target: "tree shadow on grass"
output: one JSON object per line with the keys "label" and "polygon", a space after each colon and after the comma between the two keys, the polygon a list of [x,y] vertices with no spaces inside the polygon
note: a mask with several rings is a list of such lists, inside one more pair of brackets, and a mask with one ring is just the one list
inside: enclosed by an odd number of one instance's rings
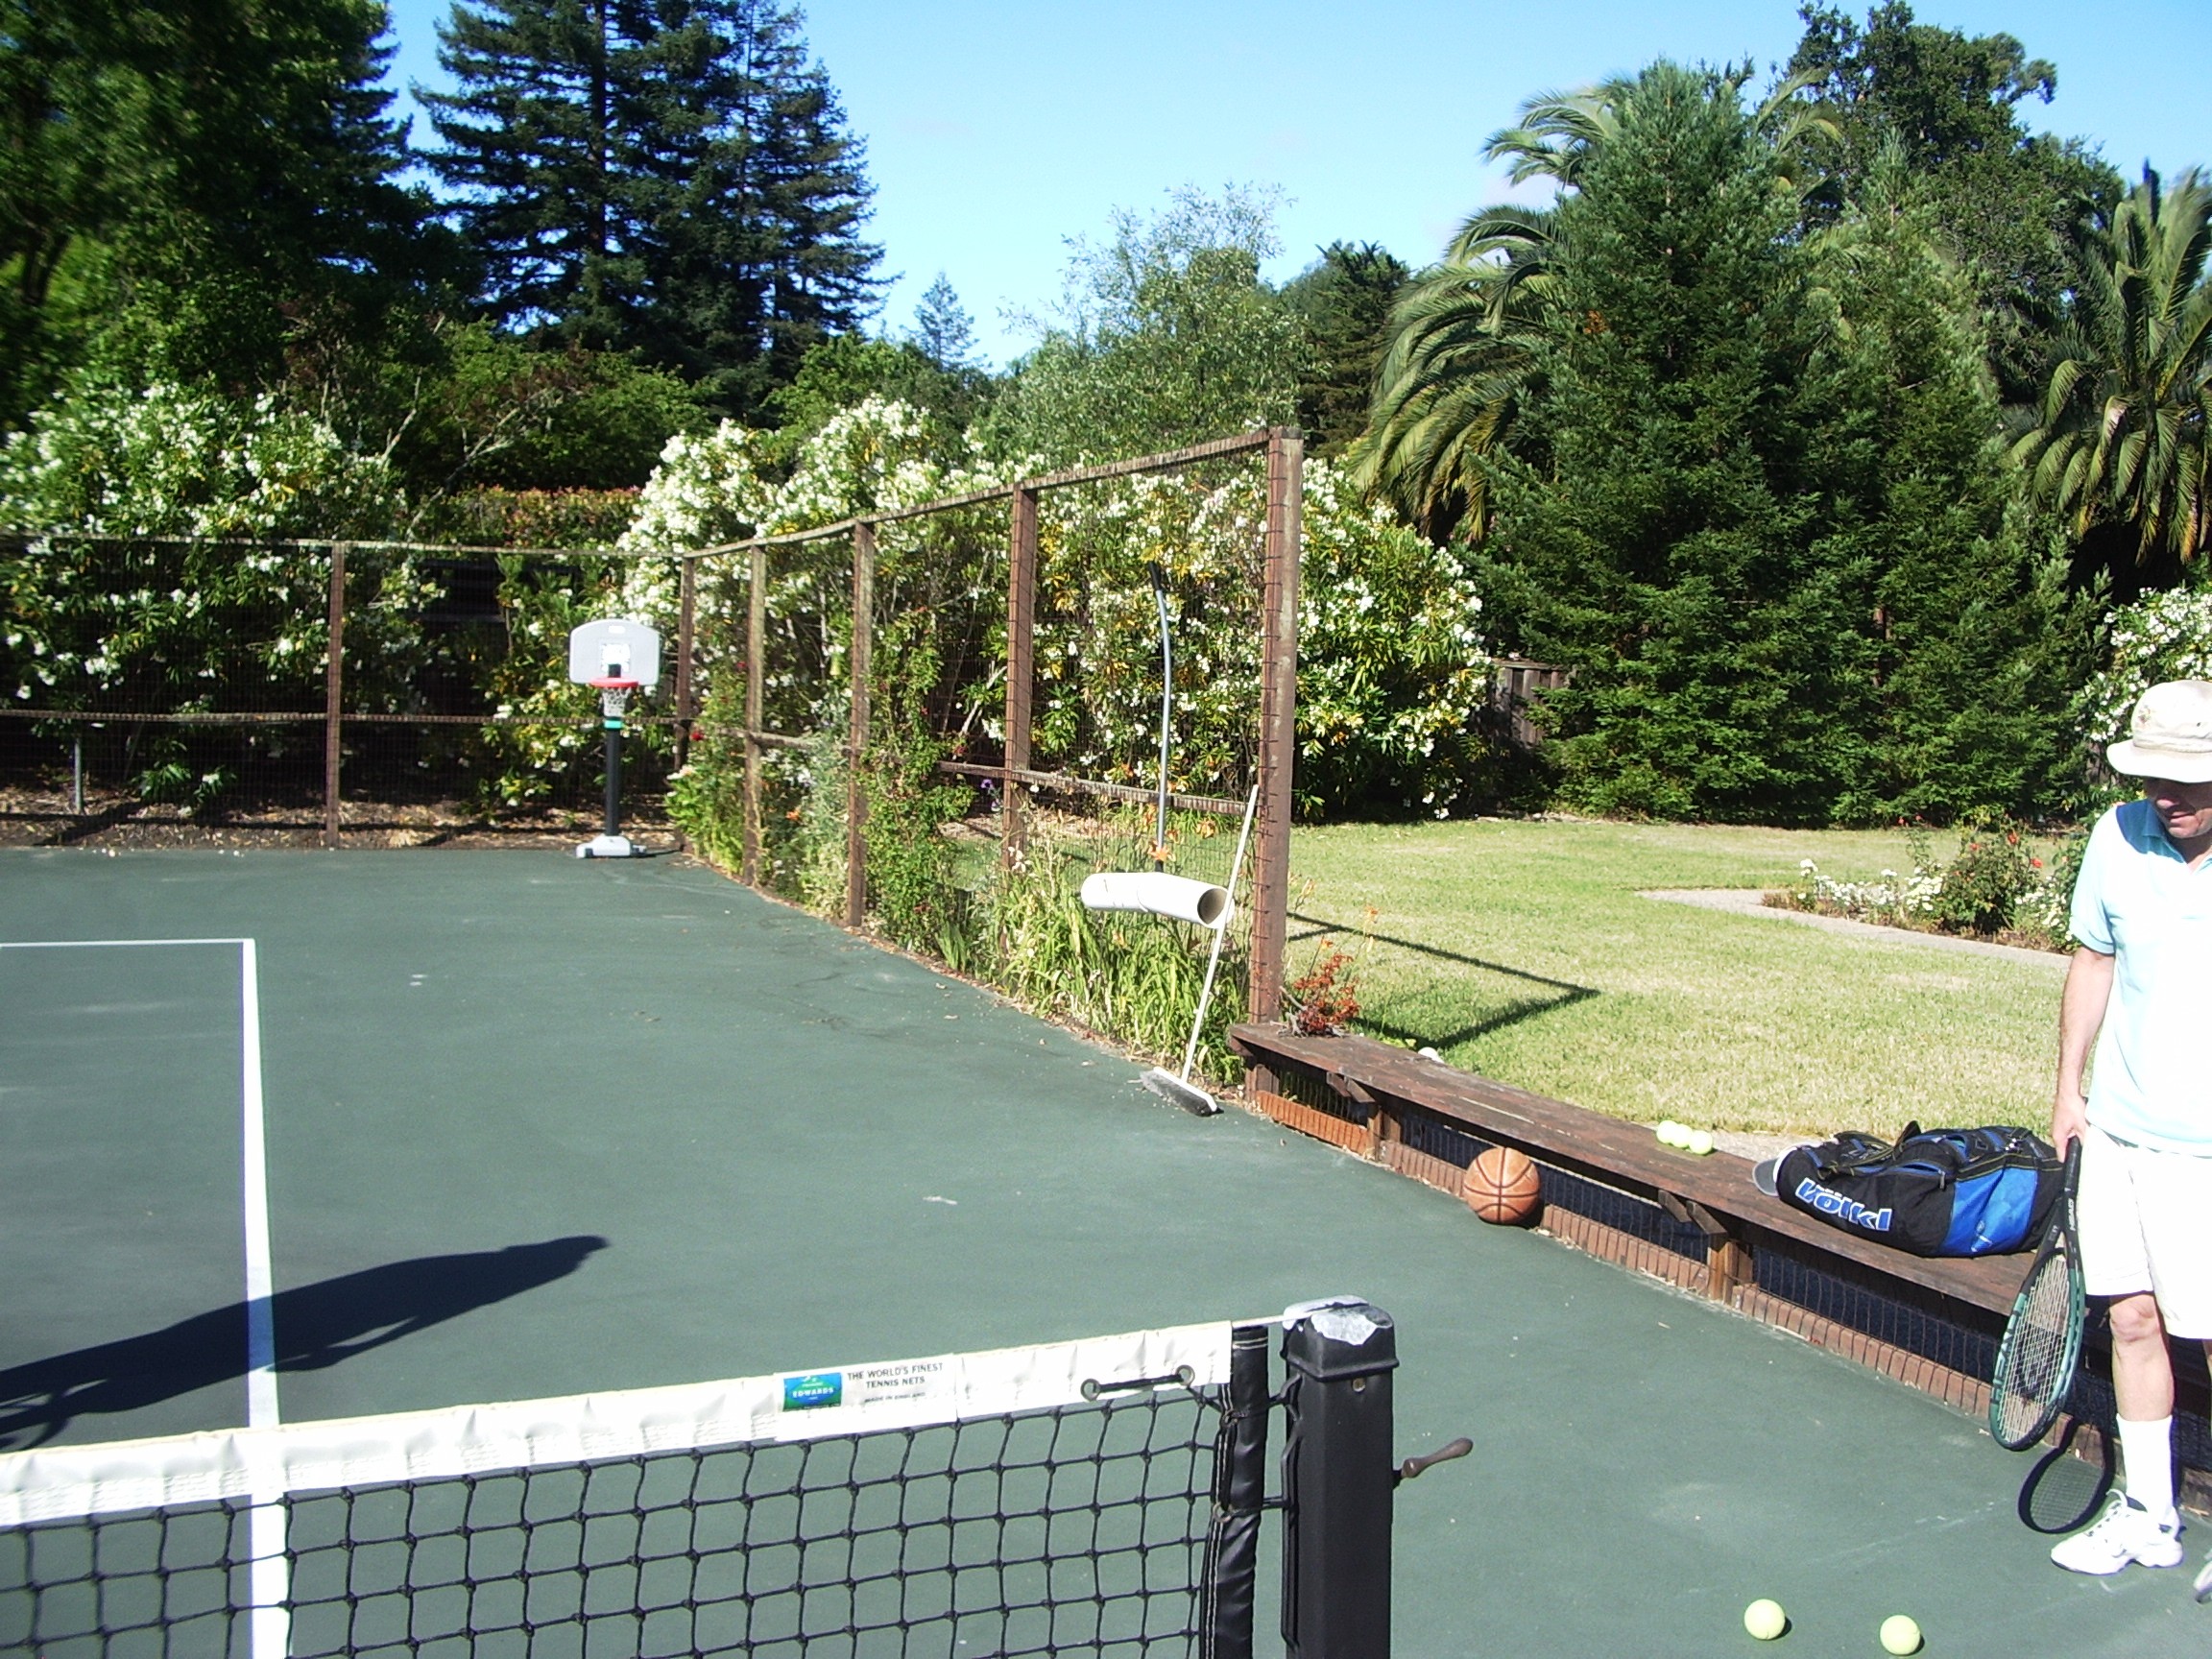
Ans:
{"label": "tree shadow on grass", "polygon": [[1529,988],[1494,1010],[1449,1029],[1441,1024],[1452,1015],[1440,1015],[1434,1023],[1419,1019],[1429,993],[1387,994],[1380,1006],[1363,1007],[1357,1021],[1360,1028],[1377,1037],[1415,1046],[1430,1046],[1442,1050],[1537,1017],[1555,1012],[1599,996],[1598,989],[1544,976],[1490,960],[1291,910],[1288,917],[1306,927],[1290,935],[1290,944],[1330,934],[1350,934],[1432,959],[1464,965],[1518,981]]}
{"label": "tree shadow on grass", "polygon": [[[318,1370],[565,1277],[609,1241],[588,1234],[486,1251],[410,1259],[277,1292],[270,1299],[277,1372]],[[82,1415],[125,1413],[247,1376],[247,1304],[241,1302],[191,1317],[161,1330],[0,1370],[0,1451],[27,1449],[53,1440]]]}

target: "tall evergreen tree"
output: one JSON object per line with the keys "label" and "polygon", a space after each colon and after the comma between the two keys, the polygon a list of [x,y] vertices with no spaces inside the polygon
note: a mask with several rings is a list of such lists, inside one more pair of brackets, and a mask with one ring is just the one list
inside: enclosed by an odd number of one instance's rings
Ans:
{"label": "tall evergreen tree", "polygon": [[1491,621],[1506,643],[1574,668],[1574,685],[1551,699],[1568,799],[1604,810],[1790,823],[2052,808],[2064,790],[2066,688],[2079,681],[2081,613],[2063,592],[2063,563],[2022,510],[2007,461],[1975,304],[1898,146],[1892,146],[1840,223],[1807,238],[1789,159],[1745,113],[1729,80],[1659,63],[1620,91],[1610,130],[1549,221],[1541,306],[1523,334],[1527,361],[1510,455],[1490,457],[1496,522],[1477,555]]}
{"label": "tall evergreen tree", "polygon": [[1979,806],[2035,816],[2064,805],[2081,775],[2068,703],[2086,667],[2088,606],[2066,592],[2067,561],[2055,526],[2028,511],[2004,446],[2002,422],[1972,283],[1948,253],[1940,222],[1895,146],[1863,183],[1862,199],[1843,221],[1813,239],[1802,261],[1821,339],[1809,369],[1835,396],[1833,414],[1814,427],[1810,472],[1823,483],[1820,535],[1825,561],[1870,570],[1870,612],[1856,620],[1871,645],[1872,695],[1866,761],[1834,807],[1840,819],[1947,818]]}
{"label": "tall evergreen tree", "polygon": [[1307,324],[1309,353],[1298,389],[1298,420],[1318,453],[1337,454],[1365,429],[1378,368],[1389,331],[1392,305],[1410,274],[1407,267],[1378,243],[1355,245],[1337,241],[1320,250],[1320,259],[1285,287],[1285,298]]}
{"label": "tall evergreen tree", "polygon": [[1479,576],[1505,642],[1575,668],[1575,682],[1554,700],[1568,798],[1599,810],[1790,822],[1824,820],[1863,764],[1871,661],[1862,627],[1869,571],[1815,536],[1820,488],[1808,464],[1812,427],[1832,414],[1829,389],[1805,373],[1813,350],[1792,257],[1796,199],[1725,79],[1656,63],[1614,103],[1615,129],[1554,216],[1546,315],[1516,441],[1521,458],[1500,464],[1495,522]]}
{"label": "tall evergreen tree", "polygon": [[916,311],[914,343],[940,370],[956,371],[975,368],[973,325],[947,276],[941,271],[922,297]]}
{"label": "tall evergreen tree", "polygon": [[0,380],[1,416],[18,416],[96,334],[132,313],[138,326],[174,336],[203,324],[162,373],[204,373],[251,385],[281,373],[283,349],[306,319],[332,302],[355,309],[419,274],[417,234],[428,202],[396,182],[407,157],[379,78],[390,57],[380,0],[0,0]]}
{"label": "tall evergreen tree", "polygon": [[870,197],[861,142],[851,135],[828,75],[808,59],[796,10],[760,0],[460,0],[441,31],[441,60],[459,84],[452,94],[425,94],[441,144],[430,161],[458,194],[457,222],[485,263],[484,308],[498,322],[593,347],[629,350],[699,383],[721,412],[752,417],[819,338],[855,326],[876,304],[878,250],[861,238]]}

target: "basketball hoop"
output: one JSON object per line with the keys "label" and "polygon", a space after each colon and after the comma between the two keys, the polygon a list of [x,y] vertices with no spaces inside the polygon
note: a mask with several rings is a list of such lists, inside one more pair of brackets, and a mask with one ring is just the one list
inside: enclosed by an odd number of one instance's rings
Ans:
{"label": "basketball hoop", "polygon": [[599,694],[605,748],[605,808],[603,832],[576,848],[579,858],[636,857],[639,850],[618,831],[624,717],[629,701],[637,692],[654,688],[660,676],[660,637],[654,629],[633,618],[613,617],[584,623],[569,631],[569,680],[594,689]]}
{"label": "basketball hoop", "polygon": [[602,714],[609,720],[619,721],[623,718],[629,698],[641,687],[640,682],[625,678],[610,677],[595,677],[585,682],[599,692]]}

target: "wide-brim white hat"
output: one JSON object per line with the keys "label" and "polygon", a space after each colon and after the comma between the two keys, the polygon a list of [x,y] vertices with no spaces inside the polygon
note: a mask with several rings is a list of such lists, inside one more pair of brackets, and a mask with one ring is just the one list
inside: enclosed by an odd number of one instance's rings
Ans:
{"label": "wide-brim white hat", "polygon": [[2212,782],[2212,681],[2187,680],[2162,683],[2148,689],[2137,702],[2131,717],[2131,735],[2108,747],[2107,758],[2115,771],[2128,775],[2188,783]]}

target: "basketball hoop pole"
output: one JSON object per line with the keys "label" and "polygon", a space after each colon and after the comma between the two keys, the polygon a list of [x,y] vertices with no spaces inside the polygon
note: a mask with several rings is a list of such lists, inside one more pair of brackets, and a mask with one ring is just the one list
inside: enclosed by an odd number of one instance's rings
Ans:
{"label": "basketball hoop pole", "polygon": [[621,774],[622,747],[624,725],[621,712],[606,714],[603,720],[605,732],[605,805],[603,832],[608,837],[617,836]]}
{"label": "basketball hoop pole", "polygon": [[604,761],[606,777],[603,833],[577,848],[579,857],[624,857],[636,855],[637,849],[618,831],[624,714],[629,697],[641,686],[638,682],[609,675],[586,681],[600,694],[605,737]]}

